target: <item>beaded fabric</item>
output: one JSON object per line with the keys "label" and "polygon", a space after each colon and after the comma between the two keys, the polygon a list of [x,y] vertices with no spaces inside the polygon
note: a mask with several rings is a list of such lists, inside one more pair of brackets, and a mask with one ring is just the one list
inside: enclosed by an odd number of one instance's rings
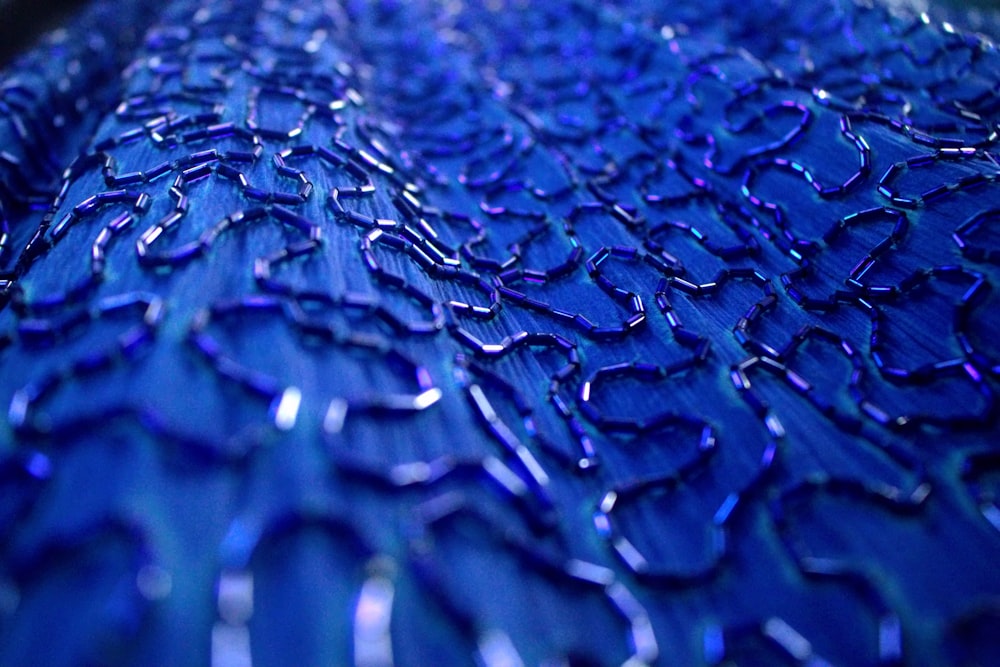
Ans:
{"label": "beaded fabric", "polygon": [[0,73],[0,405],[0,663],[14,665],[729,665],[1000,665],[1000,450],[995,392],[1000,388],[1000,163],[1000,56],[989,35],[1000,24],[989,8],[949,9],[948,19],[844,0],[753,2],[392,2],[265,0],[92,1]]}

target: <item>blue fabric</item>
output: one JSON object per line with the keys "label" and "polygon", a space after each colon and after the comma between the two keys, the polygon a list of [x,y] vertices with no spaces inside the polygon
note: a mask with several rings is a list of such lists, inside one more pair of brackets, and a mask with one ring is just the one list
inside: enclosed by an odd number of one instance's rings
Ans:
{"label": "blue fabric", "polygon": [[93,3],[10,65],[0,79],[0,405],[0,663],[188,665],[699,664],[995,664],[1000,620],[1000,456],[996,408],[1000,198],[995,154],[1000,107],[995,11],[979,8],[927,16],[846,2],[504,3],[172,2]]}

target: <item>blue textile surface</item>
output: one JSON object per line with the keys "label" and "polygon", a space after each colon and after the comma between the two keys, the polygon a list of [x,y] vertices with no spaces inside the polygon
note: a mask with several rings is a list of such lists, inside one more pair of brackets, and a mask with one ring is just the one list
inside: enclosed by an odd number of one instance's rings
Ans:
{"label": "blue textile surface", "polygon": [[989,8],[922,14],[850,2],[339,2],[171,0],[167,2],[93,2],[0,73],[0,458],[0,665],[432,665],[697,664],[1000,665],[1000,436],[997,425],[1000,306],[1000,57],[989,33],[999,24]]}

